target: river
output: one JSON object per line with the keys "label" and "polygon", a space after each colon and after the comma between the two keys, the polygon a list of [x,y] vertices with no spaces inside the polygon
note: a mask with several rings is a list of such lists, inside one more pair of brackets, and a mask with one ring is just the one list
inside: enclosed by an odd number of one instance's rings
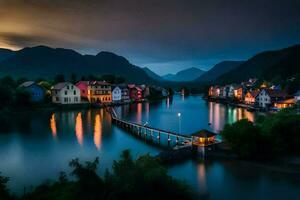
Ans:
{"label": "river", "polygon": [[[102,109],[93,109],[83,110],[47,111],[32,112],[16,122],[15,128],[9,133],[0,133],[0,170],[3,175],[11,177],[9,186],[14,193],[21,194],[26,186],[26,190],[46,180],[57,178],[60,171],[69,171],[68,162],[73,158],[78,158],[83,161],[94,159],[98,155],[100,159],[100,173],[111,166],[114,160],[118,158],[123,149],[130,149],[134,157],[148,153],[155,155],[160,152],[160,148],[149,144],[133,136],[111,123],[110,115]],[[298,198],[300,189],[300,177],[291,174],[271,171],[259,166],[245,162],[220,160],[208,161],[195,161],[190,160],[170,167],[169,172],[172,176],[183,179],[189,184],[201,195],[214,199],[286,199]],[[236,108],[203,100],[200,96],[191,96],[187,97],[175,96],[171,99],[167,99],[153,103],[142,103],[122,106],[115,109],[118,115],[125,119],[142,124],[146,123],[150,126],[185,134],[190,134],[202,129],[207,129],[218,133],[226,123],[232,123],[243,118],[247,118],[253,122],[258,115],[241,108]],[[181,113],[180,118],[177,113]]]}

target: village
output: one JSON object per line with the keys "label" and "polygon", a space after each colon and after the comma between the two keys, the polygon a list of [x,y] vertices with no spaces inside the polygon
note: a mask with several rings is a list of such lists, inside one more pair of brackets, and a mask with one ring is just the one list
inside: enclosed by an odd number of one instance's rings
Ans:
{"label": "village", "polygon": [[70,82],[61,82],[54,85],[48,90],[40,84],[33,81],[26,81],[19,86],[19,88],[27,92],[30,96],[30,101],[34,103],[39,103],[44,102],[47,97],[52,103],[60,105],[85,104],[90,104],[102,106],[105,105],[115,105],[128,103],[135,102],[140,102],[145,100],[151,97],[154,98],[163,98],[169,96],[169,91],[164,88],[156,86],[139,85],[131,84],[111,84],[105,81],[80,81],[74,84]]}
{"label": "village", "polygon": [[290,107],[296,104],[300,99],[300,90],[294,94],[289,94],[285,91],[279,86],[272,85],[268,87],[266,83],[259,84],[257,78],[253,78],[239,84],[231,84],[223,86],[216,85],[209,87],[208,96],[209,100],[222,102],[249,109],[249,110],[272,111],[277,111],[284,108]]}

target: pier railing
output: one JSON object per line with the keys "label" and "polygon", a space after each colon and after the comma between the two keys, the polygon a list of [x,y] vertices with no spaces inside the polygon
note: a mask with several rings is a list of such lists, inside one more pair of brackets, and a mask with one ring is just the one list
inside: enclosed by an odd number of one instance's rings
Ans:
{"label": "pier railing", "polygon": [[117,113],[115,112],[114,108],[110,107],[111,108],[107,108],[109,112],[111,115],[113,123],[123,128],[132,133],[139,135],[139,136],[150,137],[151,140],[156,140],[160,143],[162,138],[160,136],[165,135],[168,143],[168,147],[170,145],[171,141],[175,141],[177,146],[178,145],[187,146],[191,146],[192,142],[192,137],[188,135],[185,135],[173,132],[160,129],[152,127],[146,125],[142,125],[137,123],[124,120],[118,117]]}

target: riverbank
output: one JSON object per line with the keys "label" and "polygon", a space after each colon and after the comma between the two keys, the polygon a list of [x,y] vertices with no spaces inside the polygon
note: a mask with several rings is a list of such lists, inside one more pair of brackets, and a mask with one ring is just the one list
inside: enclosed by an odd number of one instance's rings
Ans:
{"label": "riverbank", "polygon": [[202,97],[208,101],[213,102],[220,103],[226,105],[234,106],[235,107],[244,108],[248,110],[249,111],[254,111],[265,112],[268,110],[262,109],[258,107],[252,106],[254,105],[245,104],[241,102],[236,101],[228,99],[217,98],[207,97]]}
{"label": "riverbank", "polygon": [[160,152],[156,157],[158,159],[166,166],[172,166],[184,162],[188,160],[202,161],[200,162],[221,160],[226,161],[233,161],[250,166],[257,167],[261,168],[271,173],[286,173],[295,175],[300,176],[300,156],[291,156],[279,157],[269,160],[248,160],[239,158],[238,156],[231,151],[227,149],[225,149],[218,144],[214,150],[207,150],[204,157],[200,156],[195,152],[193,152],[191,148],[184,148],[177,150],[168,150]]}

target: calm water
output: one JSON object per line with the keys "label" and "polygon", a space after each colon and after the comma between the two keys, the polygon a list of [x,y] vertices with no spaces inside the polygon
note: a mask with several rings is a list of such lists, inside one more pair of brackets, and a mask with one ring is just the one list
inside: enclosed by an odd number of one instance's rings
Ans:
{"label": "calm water", "polygon": [[[15,130],[8,134],[0,134],[0,171],[5,175],[11,177],[10,186],[15,193],[21,193],[25,185],[29,189],[31,185],[36,185],[47,179],[56,179],[61,170],[68,171],[68,161],[77,157],[83,160],[90,160],[98,156],[100,157],[100,173],[111,166],[113,160],[118,158],[122,150],[129,149],[135,157],[146,153],[154,155],[160,152],[160,149],[130,135],[112,124],[109,114],[101,109],[87,110],[44,112],[35,113],[22,117],[21,121],[16,122]],[[211,199],[251,199],[255,197],[259,199],[296,199],[300,192],[300,177],[284,173],[272,172],[248,163],[237,161],[217,161],[208,162],[194,161],[189,161],[170,167],[170,175],[184,179],[201,194],[207,196]],[[126,119],[143,124],[147,123],[151,126],[167,130],[189,134],[204,128],[217,132],[221,130],[225,123],[231,123],[242,118],[255,119],[255,114],[240,108],[234,108],[215,103],[208,103],[197,96],[184,97],[176,96],[172,99],[167,99],[157,103],[147,104],[128,105],[116,108],[117,113]],[[181,117],[176,116],[180,111]]]}

